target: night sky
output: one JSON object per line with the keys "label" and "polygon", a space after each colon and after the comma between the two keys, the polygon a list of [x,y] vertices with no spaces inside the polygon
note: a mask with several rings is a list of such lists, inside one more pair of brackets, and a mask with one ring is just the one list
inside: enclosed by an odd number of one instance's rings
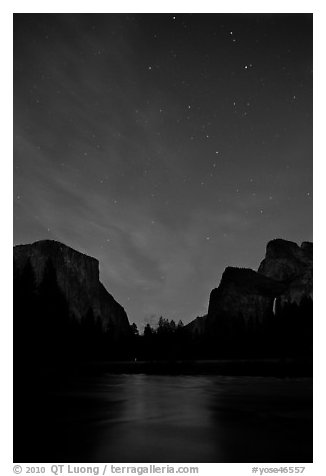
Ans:
{"label": "night sky", "polygon": [[126,310],[130,321],[142,327],[145,322],[155,322],[160,315],[185,322],[207,312],[210,290],[218,285],[224,268],[229,265],[257,268],[264,255],[266,242],[277,237],[300,242],[312,239],[312,15],[292,14],[170,14],[14,14],[14,240],[15,245],[53,238],[100,260],[101,281]]}

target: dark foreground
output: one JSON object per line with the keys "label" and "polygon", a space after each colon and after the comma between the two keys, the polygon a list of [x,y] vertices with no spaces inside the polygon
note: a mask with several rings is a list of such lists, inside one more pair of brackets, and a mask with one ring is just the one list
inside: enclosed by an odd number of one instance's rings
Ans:
{"label": "dark foreground", "polygon": [[80,373],[71,373],[59,379],[53,374],[43,375],[41,382],[26,377],[15,383],[14,424],[14,462],[141,462],[268,462],[301,463],[312,462],[312,379],[308,377],[250,376],[239,375],[229,376],[206,374],[181,375],[176,372],[172,375],[140,373],[142,363],[133,366],[134,373],[117,374],[117,366]]}
{"label": "dark foreground", "polygon": [[312,360],[307,358],[296,359],[292,358],[272,358],[268,359],[230,359],[208,360],[194,360],[172,361],[157,360],[147,361],[114,361],[98,362],[94,364],[87,364],[88,372],[94,373],[94,370],[116,374],[124,373],[129,374],[141,373],[157,375],[215,375],[238,376],[262,376],[285,377],[312,377],[313,371],[313,367]]}

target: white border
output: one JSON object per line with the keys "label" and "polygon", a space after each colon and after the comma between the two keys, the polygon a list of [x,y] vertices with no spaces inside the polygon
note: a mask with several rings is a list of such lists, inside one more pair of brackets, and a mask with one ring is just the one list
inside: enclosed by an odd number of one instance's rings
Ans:
{"label": "white border", "polygon": [[[12,139],[12,13],[35,13],[39,12],[56,13],[76,13],[81,12],[102,13],[135,12],[139,13],[188,12],[200,13],[207,12],[234,13],[291,13],[314,12],[314,18],[314,205],[314,248],[315,252],[314,293],[314,305],[315,309],[314,328],[314,465],[308,465],[304,474],[325,474],[326,463],[325,452],[326,442],[324,429],[326,425],[325,412],[326,395],[325,377],[326,317],[322,311],[325,304],[320,301],[325,292],[322,273],[325,269],[324,262],[326,237],[325,230],[324,192],[325,184],[325,122],[324,117],[325,105],[325,47],[324,34],[326,27],[325,7],[322,1],[278,1],[269,2],[247,1],[210,2],[204,1],[165,1],[161,3],[138,1],[120,2],[93,0],[89,2],[82,1],[60,0],[53,2],[20,0],[22,1],[2,2],[0,19],[2,72],[1,73],[1,122],[2,138],[5,144],[2,150],[1,165],[1,190],[2,224],[0,236],[1,262],[1,286],[2,310],[0,322],[1,408],[1,424],[0,445],[2,457],[0,463],[0,474],[12,474],[12,310]],[[257,464],[234,464],[200,464],[200,474],[243,475],[251,474],[251,467]],[[256,465],[274,467],[287,465],[265,464]]]}

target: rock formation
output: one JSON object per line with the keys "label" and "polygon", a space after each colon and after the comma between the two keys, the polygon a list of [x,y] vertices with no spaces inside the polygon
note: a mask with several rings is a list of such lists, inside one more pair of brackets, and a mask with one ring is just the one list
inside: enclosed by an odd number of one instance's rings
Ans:
{"label": "rock formation", "polygon": [[94,258],[81,253],[59,242],[50,240],[43,240],[31,244],[14,246],[14,265],[17,273],[22,274],[27,262],[30,262],[34,272],[36,289],[41,284],[46,266],[50,262],[55,269],[58,285],[67,301],[70,315],[79,322],[91,310],[96,320],[101,323],[103,330],[108,330],[114,338],[119,338],[130,334],[128,318],[124,309],[107,291],[99,279],[99,262]]}
{"label": "rock formation", "polygon": [[200,336],[204,334],[206,330],[207,315],[203,315],[205,316],[199,316],[185,326],[186,331],[195,336]]}
{"label": "rock formation", "polygon": [[241,317],[247,325],[250,318],[253,322],[253,324],[260,323],[272,313],[274,299],[282,294],[286,289],[285,285],[250,269],[229,267],[223,273],[219,287],[211,292],[208,311],[208,322],[215,319],[215,317],[221,315],[233,317]]}
{"label": "rock formation", "polygon": [[296,243],[280,239],[271,240],[267,245],[265,258],[261,263],[259,267],[258,272],[268,277],[280,282],[286,283],[286,289],[279,298],[279,302],[283,304],[286,302],[295,302],[299,305],[303,297],[308,297],[312,298],[313,288],[313,244],[310,242],[303,242],[300,248]]}
{"label": "rock formation", "polygon": [[303,242],[300,247],[296,243],[280,239],[274,239],[267,244],[266,255],[257,272],[250,269],[229,267],[225,269],[219,287],[212,290],[209,301],[208,315],[194,320],[186,326],[189,333],[199,335],[208,334],[215,329],[216,330],[220,322],[224,321],[224,326],[232,326],[235,322],[247,329],[249,325],[255,328],[259,325],[263,325],[275,312],[276,304],[281,307],[288,303],[300,304],[303,298],[312,298],[313,278],[313,245],[309,242]]}

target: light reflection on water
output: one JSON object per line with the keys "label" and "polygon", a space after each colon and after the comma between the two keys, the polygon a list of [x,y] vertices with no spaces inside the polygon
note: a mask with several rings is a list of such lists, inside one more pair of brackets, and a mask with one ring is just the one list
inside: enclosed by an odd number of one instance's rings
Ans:
{"label": "light reflection on water", "polygon": [[[71,406],[61,405],[63,410],[60,414],[62,428],[66,428],[66,437],[78,444],[70,446],[71,456],[60,459],[68,461],[120,462],[276,462],[310,462],[312,457],[312,414],[311,402],[312,384],[311,379],[283,379],[259,377],[183,376],[161,376],[139,374],[131,375],[111,375],[107,374],[71,391],[57,396],[63,402],[68,401],[78,403]],[[64,410],[70,408],[69,413]]]}

